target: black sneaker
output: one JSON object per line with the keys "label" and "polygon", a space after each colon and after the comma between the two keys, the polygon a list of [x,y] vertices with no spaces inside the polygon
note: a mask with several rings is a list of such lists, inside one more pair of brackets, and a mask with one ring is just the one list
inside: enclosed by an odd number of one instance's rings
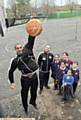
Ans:
{"label": "black sneaker", "polygon": [[39,109],[37,108],[37,104],[33,105],[35,109]]}
{"label": "black sneaker", "polygon": [[37,106],[37,104],[35,104],[29,103],[36,109],[38,109]]}
{"label": "black sneaker", "polygon": [[45,86],[46,89],[50,89],[50,86]]}
{"label": "black sneaker", "polygon": [[24,109],[26,115],[28,115],[28,109]]}
{"label": "black sneaker", "polygon": [[42,90],[39,90],[39,94],[42,94]]}
{"label": "black sneaker", "polygon": [[67,99],[66,98],[62,98],[61,101],[67,101]]}
{"label": "black sneaker", "polygon": [[59,91],[57,95],[59,96],[62,96],[62,93],[60,92]]}

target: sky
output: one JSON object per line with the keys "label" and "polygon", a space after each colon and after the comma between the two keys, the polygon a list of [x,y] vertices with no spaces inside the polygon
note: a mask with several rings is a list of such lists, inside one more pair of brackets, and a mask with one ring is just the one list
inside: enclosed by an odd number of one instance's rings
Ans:
{"label": "sky", "polygon": [[[57,6],[58,4],[60,6],[65,4],[67,0],[54,0]],[[44,3],[44,0],[31,0],[32,5],[38,4],[36,5],[39,6],[42,2],[43,1]],[[81,0],[69,0],[75,2],[76,2],[80,4],[81,4]],[[8,0],[4,0],[5,6],[7,6],[7,4],[6,4]],[[14,1],[16,0],[13,0]],[[49,1],[51,0],[48,0]],[[11,1],[12,1],[12,0],[11,0]],[[45,0],[45,1],[46,1],[46,0]]]}
{"label": "sky", "polygon": [[[64,5],[65,4],[67,0],[54,0],[57,5]],[[31,0],[34,5],[35,1],[38,1],[36,2],[40,4],[42,1],[45,1],[43,0]],[[80,4],[81,4],[81,0],[71,0],[69,1],[78,2]],[[51,0],[47,0],[49,1]]]}
{"label": "sky", "polygon": [[[56,4],[59,5],[63,5],[68,1],[66,0],[56,0]],[[81,4],[81,0],[71,0],[69,1],[75,2]]]}

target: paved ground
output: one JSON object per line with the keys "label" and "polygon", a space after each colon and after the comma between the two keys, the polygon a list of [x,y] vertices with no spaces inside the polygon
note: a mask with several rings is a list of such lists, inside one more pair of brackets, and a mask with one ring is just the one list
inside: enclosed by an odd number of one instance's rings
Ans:
{"label": "paved ground", "polygon": [[62,97],[57,95],[58,91],[54,91],[53,88],[53,87],[52,85],[50,90],[43,89],[45,90],[43,91],[42,95],[38,96],[37,103],[38,107],[37,111],[36,108],[35,110],[33,106],[29,105],[28,110],[28,115],[25,114],[22,106],[21,101],[20,94],[16,95],[12,97],[1,100],[0,103],[3,109],[3,117],[10,118],[35,118],[35,120],[74,120],[78,119],[76,120],[81,120],[81,105],[78,99],[77,98],[73,99],[68,102],[64,103],[62,100],[61,102],[62,98]]}
{"label": "paved ground", "polygon": [[[3,109],[4,109],[5,116],[13,117],[18,117],[21,116],[21,117],[24,117],[24,113],[22,111],[24,111],[22,110],[23,109],[21,104],[20,101],[20,80],[19,80],[20,73],[19,72],[15,73],[16,91],[12,92],[11,89],[9,88],[9,84],[8,84],[7,70],[8,70],[10,60],[14,56],[15,56],[14,45],[18,42],[20,42],[23,46],[26,42],[27,41],[27,35],[25,31],[25,26],[23,25],[9,28],[7,32],[7,35],[3,38],[0,37],[0,103]],[[79,61],[80,67],[81,68],[81,55],[80,55],[80,51],[81,51],[81,40],[80,39],[81,38],[81,19],[80,18],[75,19],[65,19],[64,21],[62,18],[61,20],[51,20],[46,22],[46,23],[44,23],[43,33],[41,35],[37,37],[36,42],[35,42],[34,50],[36,57],[38,56],[39,52],[41,52],[44,49],[44,47],[46,44],[50,44],[52,48],[53,53],[54,52],[54,54],[57,53],[61,54],[62,52],[66,51],[69,52],[69,53],[72,59]],[[52,88],[51,88],[51,92],[46,92],[44,93],[43,97],[38,97],[38,101],[37,101],[39,105],[39,111],[36,111],[36,114],[34,114],[32,113],[32,115],[30,114],[28,115],[30,117],[34,116],[34,117],[37,117],[37,119],[39,118],[40,119],[51,118],[50,120],[53,120],[53,118],[50,117],[54,117],[55,118],[55,114],[56,114],[56,119],[54,119],[54,120],[59,120],[64,118],[62,118],[62,116],[60,116],[61,114],[59,114],[60,112],[57,112],[57,115],[55,111],[52,110],[56,109],[57,106],[57,110],[62,111],[62,109],[64,109],[64,107],[66,108],[66,105],[63,106],[60,106],[58,105],[58,102],[60,103],[60,101],[57,102],[57,105],[55,101],[57,101],[56,99],[58,99],[58,97],[55,97],[53,98],[51,96],[55,95],[55,93],[52,92]],[[80,107],[80,102],[81,102],[81,88],[79,87],[79,89],[77,90],[77,98],[75,99],[75,102],[71,102],[75,104],[75,103],[79,105],[75,105],[77,106]],[[75,111],[73,112],[74,115],[76,113],[77,110],[77,113],[80,113],[79,116],[81,113],[81,109],[80,108],[79,109],[77,107],[74,109],[74,106],[72,105],[71,109],[72,111],[75,110]],[[72,118],[72,116],[70,114],[71,111],[70,110],[68,110],[68,113],[65,111],[66,116],[68,116],[67,119],[73,119],[73,120],[76,120],[74,118]],[[49,105],[49,99],[48,98],[50,98],[50,102],[52,103],[53,102],[54,105],[56,104],[56,106],[53,106],[52,108],[49,109],[50,105]],[[29,105],[29,111],[34,111],[34,113],[35,113],[35,110],[32,108],[32,106]],[[75,36],[76,36],[76,23],[77,23],[77,40]],[[13,110],[13,107],[18,109],[17,110]],[[20,110],[21,112],[16,112],[19,111],[20,108],[21,106],[21,110]],[[48,102],[46,103],[45,100],[47,100],[48,99]],[[50,79],[50,82],[52,82],[52,79]],[[77,99],[78,98],[80,102],[77,102],[78,100]],[[54,99],[55,100],[54,103],[52,99]],[[10,107],[8,108],[8,112],[7,109],[4,108]],[[67,106],[69,106],[70,104],[67,104]],[[53,113],[55,113],[54,116],[53,116]],[[67,109],[70,107],[67,107]],[[50,111],[52,111],[51,114]],[[22,115],[19,114],[22,113]],[[47,95],[45,96],[45,94]],[[50,95],[50,97],[48,95]],[[41,104],[39,104],[40,102]],[[53,105],[51,104],[51,106]],[[16,105],[18,105],[17,107]],[[62,114],[64,114],[64,112]],[[59,116],[58,118],[57,116]],[[48,108],[48,111],[47,108]],[[31,113],[31,112],[28,112]],[[79,118],[78,119],[79,120]]]}

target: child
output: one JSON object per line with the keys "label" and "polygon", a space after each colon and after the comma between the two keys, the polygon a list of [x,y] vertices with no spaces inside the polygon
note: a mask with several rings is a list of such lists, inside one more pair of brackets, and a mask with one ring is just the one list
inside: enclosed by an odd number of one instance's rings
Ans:
{"label": "child", "polygon": [[56,54],[54,57],[54,59],[52,63],[51,64],[52,75],[51,76],[53,77],[54,81],[54,90],[58,90],[58,84],[57,75],[57,71],[60,65],[60,58],[59,54]]}
{"label": "child", "polygon": [[62,95],[61,89],[63,77],[63,75],[67,73],[67,69],[65,65],[64,61],[61,61],[60,66],[57,71],[57,76],[59,87],[59,91],[58,95]]}
{"label": "child", "polygon": [[78,61],[74,62],[72,67],[74,79],[73,88],[73,94],[75,94],[78,83],[80,77],[79,72],[78,62],[76,62]]}
{"label": "child", "polygon": [[63,90],[63,100],[68,100],[70,96],[73,98],[73,88],[74,78],[72,74],[72,70],[70,69],[66,72],[68,73],[64,75],[63,78],[62,84]]}

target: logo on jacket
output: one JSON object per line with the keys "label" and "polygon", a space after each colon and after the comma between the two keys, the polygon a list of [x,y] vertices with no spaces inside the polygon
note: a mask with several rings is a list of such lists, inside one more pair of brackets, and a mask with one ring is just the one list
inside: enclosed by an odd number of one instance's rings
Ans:
{"label": "logo on jacket", "polygon": [[46,60],[45,56],[44,58],[43,56],[42,60]]}
{"label": "logo on jacket", "polygon": [[49,56],[49,59],[52,59],[52,56]]}

